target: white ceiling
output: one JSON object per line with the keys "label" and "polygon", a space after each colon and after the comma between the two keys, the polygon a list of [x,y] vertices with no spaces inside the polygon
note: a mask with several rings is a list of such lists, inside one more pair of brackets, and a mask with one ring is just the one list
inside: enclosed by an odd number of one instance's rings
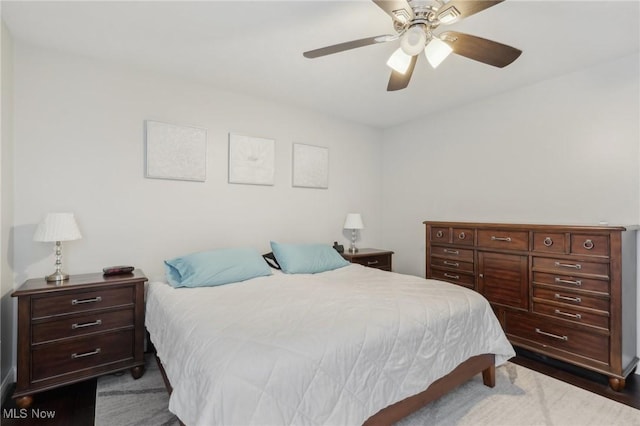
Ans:
{"label": "white ceiling", "polygon": [[397,92],[385,91],[390,71],[384,64],[399,42],[374,45],[315,59],[306,59],[301,55],[305,51],[359,38],[393,33],[391,19],[371,1],[154,1],[100,2],[96,1],[42,2],[2,0],[2,16],[15,40],[174,74],[232,91],[313,109],[334,116],[380,128],[392,126],[439,110],[446,109],[582,68],[638,52],[640,43],[640,2],[636,0],[616,1],[533,1],[509,0],[446,28],[491,39],[523,50],[521,57],[508,67],[499,69],[452,54],[436,71],[421,57],[408,88]]}

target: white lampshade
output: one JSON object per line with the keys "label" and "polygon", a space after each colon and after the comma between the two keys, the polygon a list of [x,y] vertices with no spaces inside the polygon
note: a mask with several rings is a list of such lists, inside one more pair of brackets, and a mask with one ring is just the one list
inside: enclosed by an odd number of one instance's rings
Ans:
{"label": "white lampshade", "polygon": [[424,49],[426,58],[430,64],[434,69],[438,67],[449,55],[452,52],[452,48],[446,43],[440,39],[434,36]]}
{"label": "white lampshade", "polygon": [[402,73],[400,74],[405,74],[408,69],[411,62],[412,57],[404,53],[404,51],[399,47],[389,58],[386,64],[391,68],[397,72]]}
{"label": "white lampshade", "polygon": [[427,41],[427,36],[424,29],[420,26],[413,26],[406,31],[403,35],[401,39],[400,45],[405,54],[412,56],[418,55],[424,48]]}
{"label": "white lampshade", "polygon": [[74,213],[49,213],[45,218],[38,226],[34,234],[33,239],[35,241],[47,242],[68,241],[80,239],[82,238],[80,231],[74,217]]}
{"label": "white lampshade", "polygon": [[359,229],[363,229],[364,227],[362,219],[360,214],[358,213],[351,213],[347,214],[346,219],[344,225],[344,229],[353,229],[351,230]]}

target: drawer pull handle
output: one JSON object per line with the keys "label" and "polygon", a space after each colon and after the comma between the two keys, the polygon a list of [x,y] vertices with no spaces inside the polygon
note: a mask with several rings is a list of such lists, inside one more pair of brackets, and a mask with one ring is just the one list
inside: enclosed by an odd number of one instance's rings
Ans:
{"label": "drawer pull handle", "polygon": [[457,275],[453,275],[446,273],[444,273],[444,276],[451,279],[459,280],[460,277]]}
{"label": "drawer pull handle", "polygon": [[458,255],[459,253],[459,251],[457,250],[447,249],[443,249],[444,254],[445,253]]}
{"label": "drawer pull handle", "polygon": [[568,264],[559,262],[555,262],[555,266],[560,267],[577,269],[579,270],[581,269],[581,265],[579,264]]}
{"label": "drawer pull handle", "polygon": [[561,311],[557,309],[555,310],[555,314],[566,316],[571,318],[580,319],[581,319],[581,314],[574,314]]}
{"label": "drawer pull handle", "polygon": [[491,239],[493,241],[498,241],[511,242],[511,237],[500,237],[492,236]]}
{"label": "drawer pull handle", "polygon": [[101,350],[102,349],[98,348],[94,350],[89,352],[81,353],[80,354],[76,353],[71,354],[71,358],[74,359],[82,358],[84,357],[91,356],[95,355],[100,354]]}
{"label": "drawer pull handle", "polygon": [[102,323],[101,319],[99,319],[93,322],[84,323],[80,324],[76,323],[72,324],[71,328],[73,329],[77,329],[82,328],[94,326],[101,325]]}
{"label": "drawer pull handle", "polygon": [[377,261],[367,261],[367,265],[374,265],[379,263],[379,261],[375,260]]}
{"label": "drawer pull handle", "polygon": [[568,339],[569,338],[565,335],[561,336],[543,331],[538,328],[535,329],[536,333],[541,334],[545,336],[551,337],[560,340],[567,341]]}
{"label": "drawer pull handle", "polygon": [[458,237],[460,240],[464,240],[466,237],[465,233],[463,232],[461,232],[458,236]]}
{"label": "drawer pull handle", "polygon": [[562,283],[569,284],[577,286],[581,286],[582,282],[581,280],[568,280],[562,279],[558,277],[555,277],[555,282],[558,283]]}
{"label": "drawer pull handle", "polygon": [[577,303],[581,303],[581,298],[579,297],[571,297],[563,296],[557,293],[554,296],[556,299],[561,300],[569,301]]}
{"label": "drawer pull handle", "polygon": [[459,267],[459,263],[458,262],[454,262],[446,261],[447,260],[443,261],[443,264],[447,266],[458,267]]}
{"label": "drawer pull handle", "polygon": [[75,305],[89,303],[99,302],[103,299],[99,296],[98,297],[87,299],[73,299],[71,302],[72,305]]}
{"label": "drawer pull handle", "polygon": [[553,245],[553,241],[550,237],[546,237],[543,242],[543,244],[547,247],[551,247]]}
{"label": "drawer pull handle", "polygon": [[444,234],[443,231],[439,230],[438,232],[437,230],[436,237],[438,238],[442,238]]}
{"label": "drawer pull handle", "polygon": [[588,239],[583,243],[583,247],[588,250],[590,250],[594,248],[594,244],[592,240],[590,239]]}

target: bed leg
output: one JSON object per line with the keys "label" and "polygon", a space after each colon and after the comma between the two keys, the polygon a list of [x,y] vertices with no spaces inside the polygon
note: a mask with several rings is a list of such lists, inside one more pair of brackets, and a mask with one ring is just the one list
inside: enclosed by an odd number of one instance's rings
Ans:
{"label": "bed leg", "polygon": [[492,388],[495,387],[495,372],[496,370],[495,365],[491,365],[491,366],[484,370],[482,372],[483,381],[484,385]]}

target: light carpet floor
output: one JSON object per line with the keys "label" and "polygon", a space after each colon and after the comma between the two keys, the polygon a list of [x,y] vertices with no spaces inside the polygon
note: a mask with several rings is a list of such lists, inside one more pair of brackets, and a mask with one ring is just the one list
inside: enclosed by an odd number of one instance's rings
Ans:
{"label": "light carpet floor", "polygon": [[[508,363],[496,369],[496,387],[492,389],[484,386],[480,375],[399,423],[402,426],[488,425],[511,426],[543,425],[548,426],[620,426],[627,425],[640,426],[640,411],[512,363]],[[178,425],[177,418],[168,411],[168,396],[159,370],[153,357],[147,357],[147,371],[140,380],[133,380],[129,373],[100,377],[97,388],[95,426],[163,425]]]}

